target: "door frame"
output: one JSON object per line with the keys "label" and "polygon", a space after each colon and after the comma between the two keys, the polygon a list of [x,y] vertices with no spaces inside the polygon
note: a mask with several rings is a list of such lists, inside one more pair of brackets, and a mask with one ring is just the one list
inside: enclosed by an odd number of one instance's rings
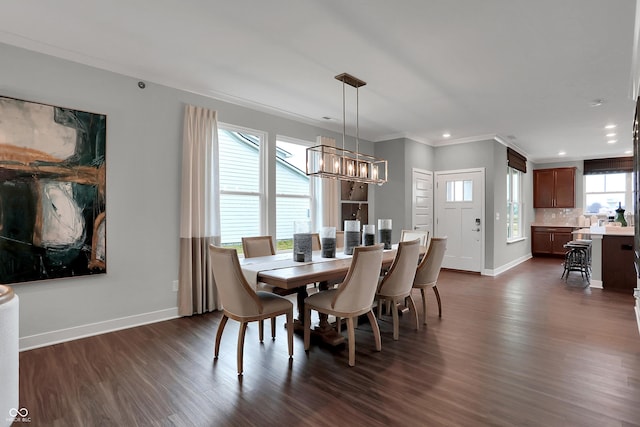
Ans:
{"label": "door frame", "polygon": [[475,168],[451,170],[434,171],[434,236],[439,236],[438,223],[439,217],[438,194],[438,181],[442,175],[446,175],[466,173],[475,173],[480,172],[480,188],[482,193],[480,199],[481,238],[480,271],[480,275],[487,275],[487,271],[485,266],[486,238],[486,217],[485,213],[486,205],[486,168],[483,167],[479,168]]}

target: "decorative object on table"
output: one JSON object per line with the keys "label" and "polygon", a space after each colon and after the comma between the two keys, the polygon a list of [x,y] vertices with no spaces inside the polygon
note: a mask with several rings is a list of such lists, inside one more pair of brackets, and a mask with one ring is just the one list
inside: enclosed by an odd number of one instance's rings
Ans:
{"label": "decorative object on table", "polygon": [[363,229],[362,244],[365,246],[371,246],[375,244],[375,225],[371,224],[365,224],[367,225],[363,225]]}
{"label": "decorative object on table", "polygon": [[106,272],[106,162],[105,158],[106,138],[106,115],[93,113],[0,96],[0,219],[0,282],[5,284],[86,275]]}
{"label": "decorative object on table", "polygon": [[360,245],[360,221],[356,220],[348,220],[344,222],[344,254],[348,255],[352,255],[355,247]]}
{"label": "decorative object on table", "polygon": [[616,214],[615,220],[613,221],[620,223],[622,227],[626,227],[627,226],[627,222],[624,215],[625,211],[626,210],[621,207],[621,202],[619,202],[619,208],[615,210]]}
{"label": "decorative object on table", "polygon": [[293,257],[294,261],[303,262],[310,262],[312,259],[312,242],[311,225],[309,221],[295,221],[294,224],[293,247]]}
{"label": "decorative object on table", "polygon": [[336,252],[336,227],[326,226],[328,227],[322,227],[320,235],[321,239],[321,246],[322,250],[321,253],[323,258],[335,258]]}
{"label": "decorative object on table", "polygon": [[392,219],[378,219],[378,237],[379,235],[378,241],[384,245],[384,249],[391,249],[392,247],[391,243],[392,235]]}
{"label": "decorative object on table", "polygon": [[[359,152],[359,88],[367,83],[347,73],[343,73],[334,77],[342,82],[343,120],[343,143],[341,148],[325,145],[314,146],[307,149],[307,175],[350,181],[354,181],[382,185],[388,180],[387,161]],[[346,85],[353,86],[356,90],[356,151],[345,150],[346,130],[346,108],[345,95]]]}

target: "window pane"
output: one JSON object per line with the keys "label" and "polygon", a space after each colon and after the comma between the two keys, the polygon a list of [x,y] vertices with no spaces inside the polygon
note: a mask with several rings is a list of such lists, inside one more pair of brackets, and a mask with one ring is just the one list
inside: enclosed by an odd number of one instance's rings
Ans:
{"label": "window pane", "polygon": [[259,137],[255,135],[222,129],[219,129],[218,134],[219,141],[220,181],[220,189],[223,191],[237,191],[258,192],[260,188],[260,147],[261,141]]}
{"label": "window pane", "polygon": [[276,219],[276,240],[280,241],[281,240],[292,239],[293,237],[294,222],[297,221],[311,220],[310,213],[310,199],[306,198],[282,197],[276,197],[276,208],[277,212]]}
{"label": "window pane", "polygon": [[446,200],[449,202],[455,201],[454,196],[455,196],[454,183],[453,181],[447,181],[446,184]]}
{"label": "window pane", "polygon": [[605,185],[604,187],[605,180],[605,175],[585,175],[585,193],[605,192]]}
{"label": "window pane", "polygon": [[[308,176],[306,176],[306,147],[302,145],[288,142],[276,141],[276,194],[285,194],[310,195],[310,181]],[[280,217],[280,211],[276,214]]]}
{"label": "window pane", "polygon": [[467,180],[463,181],[463,200],[466,201],[472,201],[473,199],[473,195],[472,186],[473,182],[470,180]]}
{"label": "window pane", "polygon": [[[620,192],[624,192],[626,189],[626,173],[619,173],[617,174],[609,174],[605,175],[605,184],[606,192],[613,192],[611,191]],[[624,203],[624,200],[621,201]]]}
{"label": "window pane", "polygon": [[600,213],[614,215],[614,211],[618,208],[618,203],[621,203],[624,208],[625,206],[625,193],[596,193],[594,194],[586,194],[586,209],[588,213]]}
{"label": "window pane", "polygon": [[260,207],[259,196],[236,195],[220,194],[221,214],[221,243],[224,245],[237,244],[241,244],[241,238],[260,235]]}
{"label": "window pane", "polygon": [[520,195],[520,172],[515,170],[513,170],[512,176],[513,184],[512,184],[514,190],[512,196],[512,201],[516,203],[520,202],[519,201]]}

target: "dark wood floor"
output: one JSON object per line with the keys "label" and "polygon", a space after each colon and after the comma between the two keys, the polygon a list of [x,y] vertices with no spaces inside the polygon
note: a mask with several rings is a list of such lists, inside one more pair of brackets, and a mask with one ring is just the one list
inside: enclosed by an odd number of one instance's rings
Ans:
{"label": "dark wood floor", "polygon": [[28,408],[32,426],[264,426],[324,425],[483,426],[640,426],[640,337],[634,315],[632,295],[585,289],[574,274],[567,283],[559,279],[562,270],[558,259],[534,259],[494,278],[448,271],[441,273],[440,285],[444,314],[439,320],[434,298],[429,303],[428,326],[415,333],[408,318],[401,318],[400,341],[393,342],[390,318],[381,319],[382,352],[375,352],[370,327],[365,321],[356,332],[356,367],[347,367],[347,349],[332,350],[314,345],[306,356],[300,336],[294,339],[294,359],[289,363],[283,319],[279,320],[277,340],[258,344],[256,324],[248,327],[243,378],[236,375],[236,322],[228,321],[218,362],[212,356],[215,332],[220,318],[220,313],[177,319],[23,352],[20,357],[20,406]]}

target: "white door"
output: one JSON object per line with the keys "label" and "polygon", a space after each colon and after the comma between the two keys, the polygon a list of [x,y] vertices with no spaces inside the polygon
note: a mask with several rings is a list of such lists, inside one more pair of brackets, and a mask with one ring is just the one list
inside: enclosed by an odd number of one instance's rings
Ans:
{"label": "white door", "polygon": [[429,236],[433,236],[433,172],[413,168],[412,176],[412,226],[414,230],[429,231]]}
{"label": "white door", "polygon": [[484,257],[484,169],[475,169],[471,170],[436,172],[436,237],[448,236],[447,247],[442,267],[460,270],[478,272],[482,271]]}

